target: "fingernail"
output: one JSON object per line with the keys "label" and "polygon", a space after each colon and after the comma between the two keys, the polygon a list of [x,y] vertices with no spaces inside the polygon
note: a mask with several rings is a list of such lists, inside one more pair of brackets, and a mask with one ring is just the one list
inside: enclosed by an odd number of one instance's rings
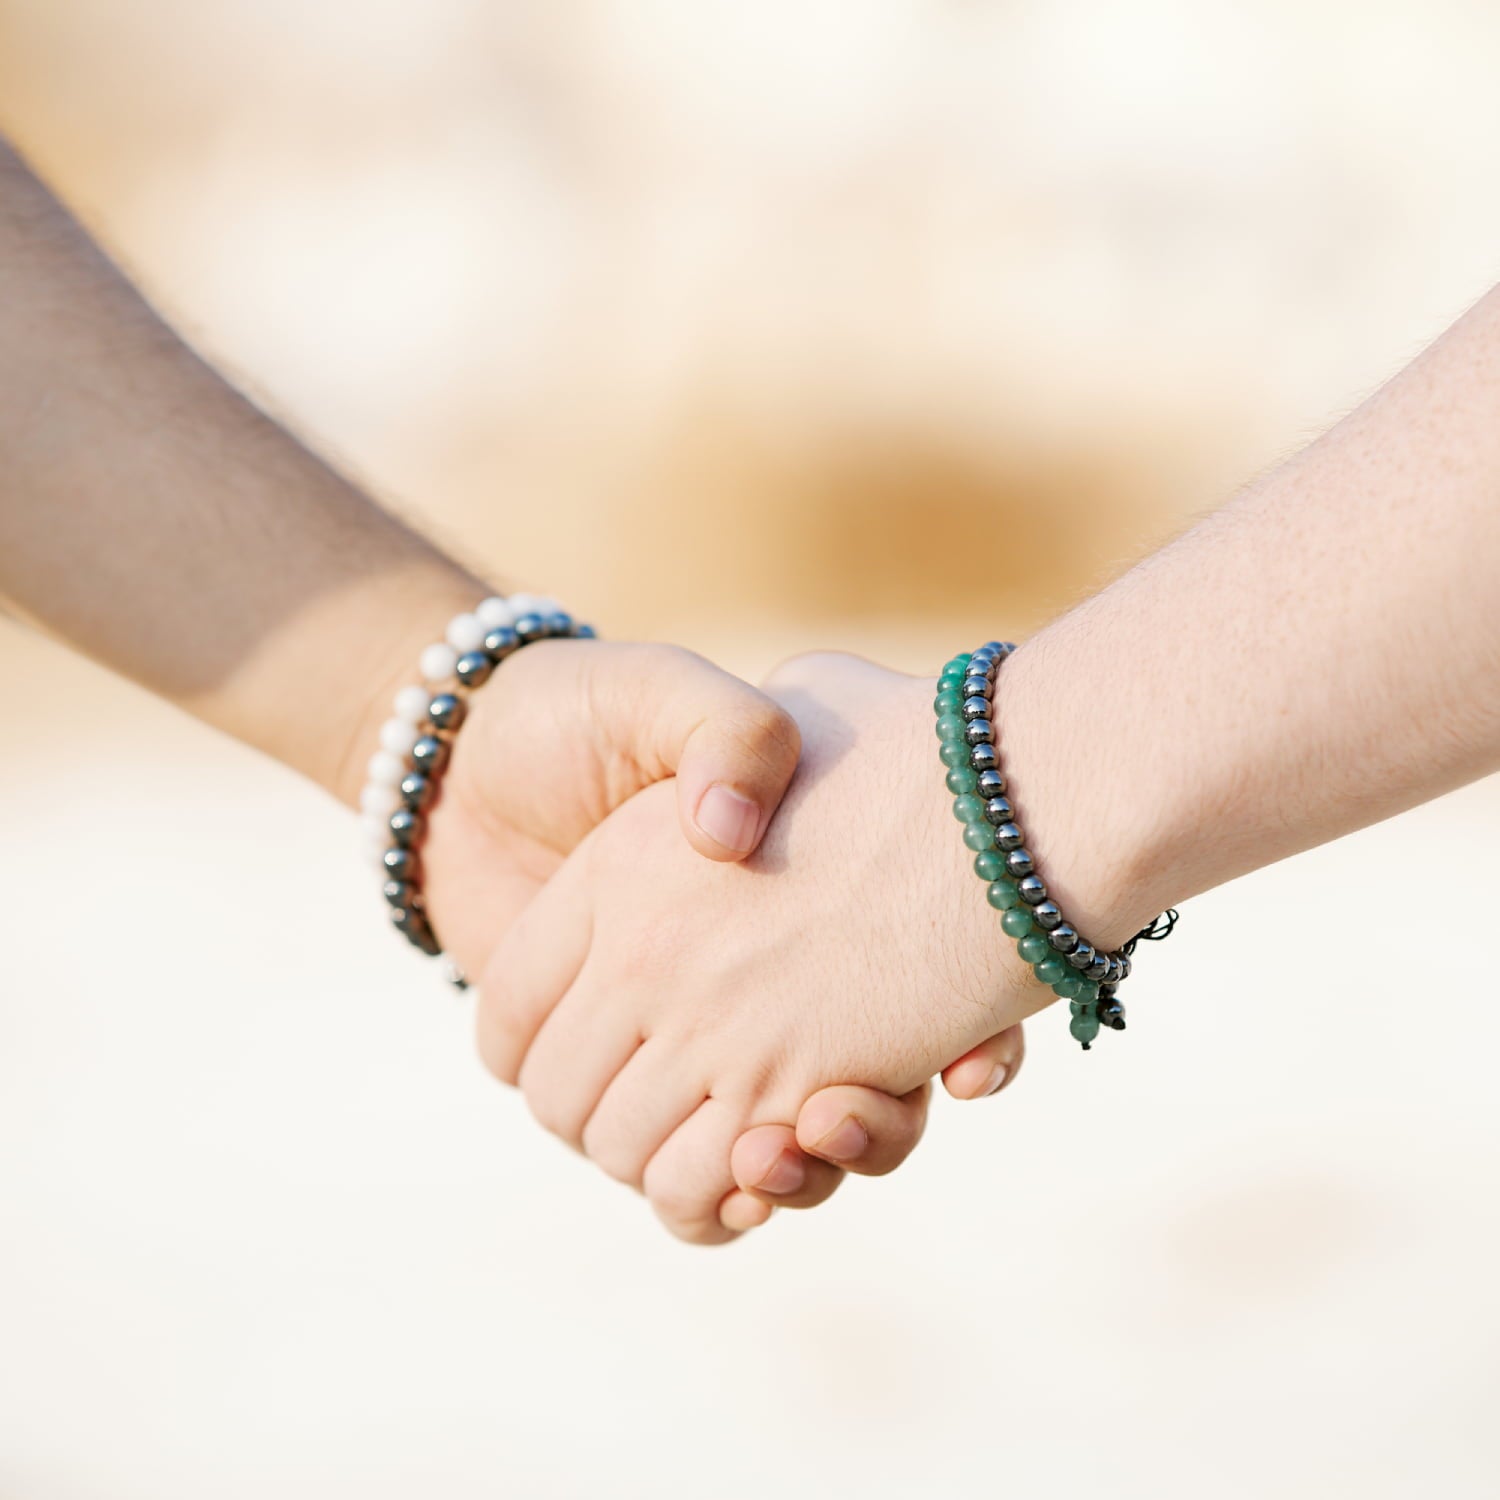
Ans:
{"label": "fingernail", "polygon": [[817,1143],[818,1154],[835,1160],[848,1161],[856,1159],[864,1153],[869,1143],[868,1133],[857,1119],[849,1116]]}
{"label": "fingernail", "polygon": [[795,1192],[802,1187],[805,1177],[805,1169],[801,1159],[792,1153],[783,1151],[757,1185],[764,1192],[783,1195]]}
{"label": "fingernail", "polygon": [[1010,1071],[1004,1064],[998,1064],[992,1072],[980,1097],[988,1097],[998,1092],[1005,1082]]}
{"label": "fingernail", "polygon": [[738,853],[748,852],[753,846],[759,821],[759,810],[754,803],[722,784],[715,784],[710,786],[701,799],[696,814],[696,821],[702,832],[725,848]]}

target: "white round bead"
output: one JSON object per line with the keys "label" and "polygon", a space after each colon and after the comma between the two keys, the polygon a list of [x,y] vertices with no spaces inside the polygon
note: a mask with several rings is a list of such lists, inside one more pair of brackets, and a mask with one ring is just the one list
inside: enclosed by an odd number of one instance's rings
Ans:
{"label": "white round bead", "polygon": [[564,608],[557,600],[550,596],[537,596],[536,611],[544,615],[562,613]]}
{"label": "white round bead", "polygon": [[458,654],[451,645],[443,642],[431,645],[423,651],[419,663],[421,674],[429,682],[435,684],[445,683],[453,677],[457,661]]}
{"label": "white round bead", "polygon": [[509,602],[516,618],[524,615],[544,612],[546,601],[543,596],[527,593],[518,593],[511,596]]}
{"label": "white round bead", "polygon": [[411,684],[398,691],[393,701],[394,716],[409,723],[418,724],[424,720],[431,697],[429,689],[417,684]]}
{"label": "white round bead", "polygon": [[509,601],[499,596],[493,596],[481,602],[476,609],[476,613],[488,630],[512,625],[517,614]]}
{"label": "white round bead", "polygon": [[416,726],[401,719],[391,718],[383,724],[380,733],[380,742],[383,750],[396,757],[404,757],[408,755],[420,736]]}
{"label": "white round bead", "polygon": [[406,762],[399,756],[383,748],[370,757],[367,767],[367,779],[371,784],[394,787],[399,783],[406,771]]}
{"label": "white round bead", "polygon": [[361,793],[360,802],[361,811],[373,817],[388,816],[401,804],[401,796],[396,787],[371,783],[366,785]]}
{"label": "white round bead", "polygon": [[447,627],[446,638],[449,645],[460,654],[477,651],[482,647],[487,628],[477,614],[463,613],[454,617]]}

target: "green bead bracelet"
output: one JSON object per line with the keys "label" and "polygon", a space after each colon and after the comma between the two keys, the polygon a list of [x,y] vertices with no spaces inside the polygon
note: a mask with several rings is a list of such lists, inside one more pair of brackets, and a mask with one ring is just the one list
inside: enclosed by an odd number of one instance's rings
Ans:
{"label": "green bead bracelet", "polygon": [[974,871],[986,884],[986,900],[999,912],[1002,931],[1016,943],[1018,953],[1037,980],[1071,1005],[1070,1033],[1087,1051],[1103,1027],[1123,1031],[1126,1015],[1115,991],[1131,971],[1131,954],[1138,941],[1162,937],[1172,930],[1177,913],[1166,913],[1112,954],[1087,943],[1065,919],[1037,873],[1007,796],[1005,778],[1000,772],[992,714],[994,680],[1001,664],[1015,649],[1009,643],[990,642],[975,652],[956,655],[941,670],[933,703],[946,787],[954,795],[953,814],[962,825],[965,845],[974,852]]}

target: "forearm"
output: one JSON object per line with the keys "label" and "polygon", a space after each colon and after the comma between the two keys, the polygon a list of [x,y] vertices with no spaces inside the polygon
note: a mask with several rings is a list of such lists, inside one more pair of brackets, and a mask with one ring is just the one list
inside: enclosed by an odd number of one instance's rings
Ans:
{"label": "forearm", "polygon": [[1500,768],[1500,294],[1492,293],[1412,365],[1316,443],[1022,648],[1001,674],[1001,727],[1018,803],[1064,906],[1099,925],[1096,941],[1117,942],[1162,908],[1241,874],[1381,819]]}
{"label": "forearm", "polygon": [[360,493],[241,396],[183,344],[0,142],[0,599],[18,613],[217,726],[271,753],[350,801],[357,791],[356,747],[383,708],[386,686],[451,614],[474,603],[480,586],[469,574]]}

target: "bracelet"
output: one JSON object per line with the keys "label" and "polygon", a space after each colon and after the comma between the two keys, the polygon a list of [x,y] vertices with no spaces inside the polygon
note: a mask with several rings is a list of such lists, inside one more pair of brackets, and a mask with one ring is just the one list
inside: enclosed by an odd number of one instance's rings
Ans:
{"label": "bracelet", "polygon": [[953,813],[964,825],[964,843],[975,852],[974,870],[987,884],[987,900],[1001,912],[1001,929],[1017,942],[1017,951],[1039,980],[1071,1004],[1070,1034],[1088,1051],[1102,1026],[1124,1031],[1125,1011],[1116,991],[1131,972],[1131,956],[1138,942],[1166,937],[1177,923],[1177,912],[1168,911],[1114,952],[1105,952],[1083,938],[1050,897],[1026,844],[1000,768],[993,717],[994,683],[1000,666],[1016,648],[1011,643],[989,642],[974,652],[960,654],[946,664],[938,680],[934,707],[948,789],[955,794]]}
{"label": "bracelet", "polygon": [[[502,662],[526,645],[548,638],[594,638],[593,627],[576,623],[553,599],[518,593],[508,598],[493,596],[449,621],[443,640],[426,647],[419,659],[420,682],[402,688],[394,697],[392,714],[380,730],[380,747],[370,759],[360,804],[372,855],[377,860],[393,925],[423,954],[439,958],[443,952],[424,905],[419,847],[426,830],[426,821],[451,755],[452,741],[468,712],[467,692],[483,685]],[[459,989],[468,988],[466,977],[450,961],[447,978]]]}

